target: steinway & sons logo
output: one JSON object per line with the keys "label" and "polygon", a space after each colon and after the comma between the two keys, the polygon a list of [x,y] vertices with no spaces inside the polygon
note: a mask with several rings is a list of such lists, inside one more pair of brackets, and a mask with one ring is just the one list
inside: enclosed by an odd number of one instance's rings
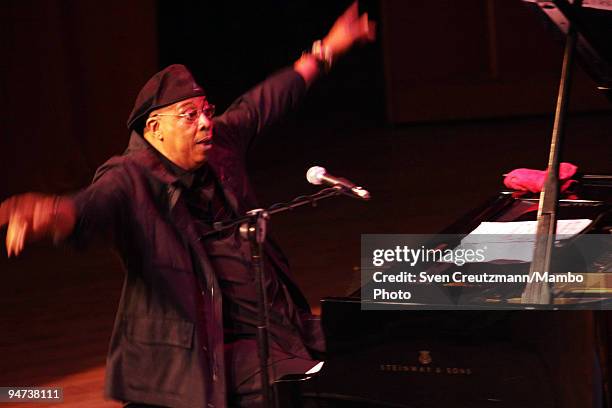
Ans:
{"label": "steinway & sons logo", "polygon": [[393,372],[406,372],[432,374],[457,375],[472,375],[472,369],[463,367],[444,367],[432,365],[433,359],[429,350],[419,350],[417,357],[418,364],[380,364],[380,371]]}

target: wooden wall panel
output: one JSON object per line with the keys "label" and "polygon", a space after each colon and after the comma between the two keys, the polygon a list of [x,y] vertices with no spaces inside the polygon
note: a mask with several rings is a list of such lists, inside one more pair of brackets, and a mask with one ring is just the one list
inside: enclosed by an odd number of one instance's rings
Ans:
{"label": "wooden wall panel", "polygon": [[32,190],[55,192],[77,189],[88,182],[96,168],[112,155],[121,153],[127,144],[128,136],[125,123],[138,90],[157,69],[156,7],[154,0],[138,0],[127,2],[112,0],[101,2],[68,0],[30,1],[5,0],[0,8],[0,55],[2,59],[0,81],[0,102],[2,106],[0,145],[0,199],[17,192]]}
{"label": "wooden wall panel", "polygon": [[[563,45],[528,6],[519,0],[412,1],[386,0],[381,2],[383,30],[382,35],[386,72],[387,116],[392,123],[497,117],[551,113],[554,109],[561,66]],[[576,68],[570,108],[577,111],[609,109],[609,102],[595,90],[591,80],[578,68]]]}

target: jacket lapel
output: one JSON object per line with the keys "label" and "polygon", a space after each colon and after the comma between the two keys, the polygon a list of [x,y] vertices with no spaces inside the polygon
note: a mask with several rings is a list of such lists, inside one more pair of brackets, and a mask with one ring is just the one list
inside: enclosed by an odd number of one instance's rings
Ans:
{"label": "jacket lapel", "polygon": [[218,168],[211,163],[210,168],[216,180],[219,180],[219,184],[226,200],[235,214],[242,214],[243,210],[239,204],[238,200],[233,188],[231,187],[231,183],[228,181],[226,176],[223,172],[223,169]]}

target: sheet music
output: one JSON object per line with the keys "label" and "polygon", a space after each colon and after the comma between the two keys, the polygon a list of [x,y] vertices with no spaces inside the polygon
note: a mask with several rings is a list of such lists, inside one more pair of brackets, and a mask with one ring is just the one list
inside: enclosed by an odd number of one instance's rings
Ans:
{"label": "sheet music", "polygon": [[[524,262],[531,262],[533,255],[537,225],[537,221],[521,221],[519,222],[483,222],[460,242],[459,248],[475,250],[484,248],[484,262],[491,262],[497,260],[508,260]],[[558,220],[556,242],[568,239],[582,232],[593,222],[589,219],[570,219],[568,220]]]}
{"label": "sheet music", "polygon": [[583,0],[582,6],[587,7],[605,10],[612,10],[612,1],[608,0]]}
{"label": "sheet music", "polygon": [[[483,222],[475,229],[469,235],[484,234],[506,234],[510,235],[519,234],[535,234],[537,230],[537,221],[521,221],[517,222]],[[593,220],[587,219],[570,219],[566,220],[557,220],[557,235],[567,235],[568,238],[581,232],[591,224]]]}

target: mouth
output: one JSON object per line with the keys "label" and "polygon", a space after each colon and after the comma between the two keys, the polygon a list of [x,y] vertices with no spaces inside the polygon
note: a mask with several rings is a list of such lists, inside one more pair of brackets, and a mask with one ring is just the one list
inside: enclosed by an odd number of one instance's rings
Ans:
{"label": "mouth", "polygon": [[212,137],[210,136],[211,137],[206,137],[202,139],[197,140],[196,143],[197,144],[203,145],[206,146],[211,146],[212,144]]}

